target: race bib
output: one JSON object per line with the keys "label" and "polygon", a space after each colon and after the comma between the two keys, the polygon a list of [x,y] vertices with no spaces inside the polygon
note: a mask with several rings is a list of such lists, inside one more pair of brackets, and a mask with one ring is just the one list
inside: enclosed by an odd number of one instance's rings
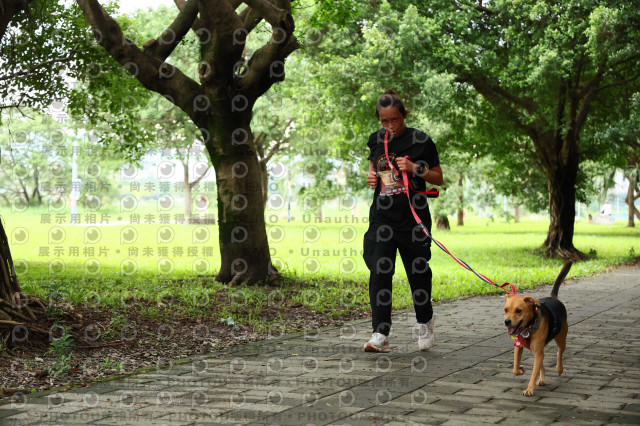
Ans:
{"label": "race bib", "polygon": [[389,195],[398,194],[404,192],[404,187],[401,175],[397,178],[391,170],[387,170],[378,172],[381,182],[381,186],[380,195]]}

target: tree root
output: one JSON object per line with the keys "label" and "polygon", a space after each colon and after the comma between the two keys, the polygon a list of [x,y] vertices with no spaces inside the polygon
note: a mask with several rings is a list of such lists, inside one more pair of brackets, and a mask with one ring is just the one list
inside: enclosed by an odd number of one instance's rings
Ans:
{"label": "tree root", "polygon": [[590,259],[589,255],[574,248],[568,249],[557,247],[550,247],[543,245],[533,251],[535,254],[551,258],[563,260],[565,262],[571,261],[576,262]]}

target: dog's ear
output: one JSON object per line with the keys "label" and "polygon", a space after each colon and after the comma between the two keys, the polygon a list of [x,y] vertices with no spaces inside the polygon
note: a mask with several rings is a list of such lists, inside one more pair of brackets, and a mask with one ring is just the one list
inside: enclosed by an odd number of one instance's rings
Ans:
{"label": "dog's ear", "polygon": [[536,300],[530,296],[525,296],[523,299],[524,302],[532,306],[536,304]]}
{"label": "dog's ear", "polygon": [[510,299],[513,295],[511,293],[507,293],[505,296],[505,299]]}

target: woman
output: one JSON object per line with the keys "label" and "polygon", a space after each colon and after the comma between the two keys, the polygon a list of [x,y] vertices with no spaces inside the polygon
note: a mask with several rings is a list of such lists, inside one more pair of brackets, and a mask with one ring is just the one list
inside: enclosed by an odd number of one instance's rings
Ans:
{"label": "woman", "polygon": [[[443,179],[436,146],[429,136],[419,130],[405,126],[404,121],[408,113],[402,101],[393,90],[388,90],[378,100],[375,112],[383,128],[371,134],[367,144],[370,150],[367,182],[370,187],[375,189],[369,217],[369,230],[364,234],[363,257],[370,272],[369,291],[372,314],[373,335],[363,348],[368,352],[388,352],[388,336],[391,328],[392,286],[396,255],[399,251],[410,284],[417,321],[419,350],[425,351],[434,345],[433,314],[431,303],[432,273],[428,262],[430,258],[430,239],[420,230],[412,214],[409,199],[419,217],[427,228],[431,230],[431,220],[426,195],[419,192],[425,190],[427,184],[442,185]],[[409,198],[405,192],[401,172],[406,172],[410,180]],[[385,152],[385,138],[387,147]]]}

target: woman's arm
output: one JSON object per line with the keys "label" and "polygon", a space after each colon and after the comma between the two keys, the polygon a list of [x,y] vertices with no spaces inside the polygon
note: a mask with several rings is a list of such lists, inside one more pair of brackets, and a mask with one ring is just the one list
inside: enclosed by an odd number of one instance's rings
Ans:
{"label": "woman's arm", "polygon": [[[441,186],[443,183],[442,169],[439,165],[427,170],[426,170],[419,176],[427,182],[436,185]],[[417,171],[418,165],[407,158],[401,157],[396,158],[397,163],[400,170],[406,172],[411,172],[417,175]]]}
{"label": "woman's arm", "polygon": [[377,185],[378,178],[373,161],[369,160],[369,172],[367,176],[367,182],[370,187],[370,188],[374,189]]}
{"label": "woman's arm", "polygon": [[434,167],[423,172],[423,173],[420,177],[429,183],[439,186],[443,185],[443,176],[441,167],[439,165]]}

